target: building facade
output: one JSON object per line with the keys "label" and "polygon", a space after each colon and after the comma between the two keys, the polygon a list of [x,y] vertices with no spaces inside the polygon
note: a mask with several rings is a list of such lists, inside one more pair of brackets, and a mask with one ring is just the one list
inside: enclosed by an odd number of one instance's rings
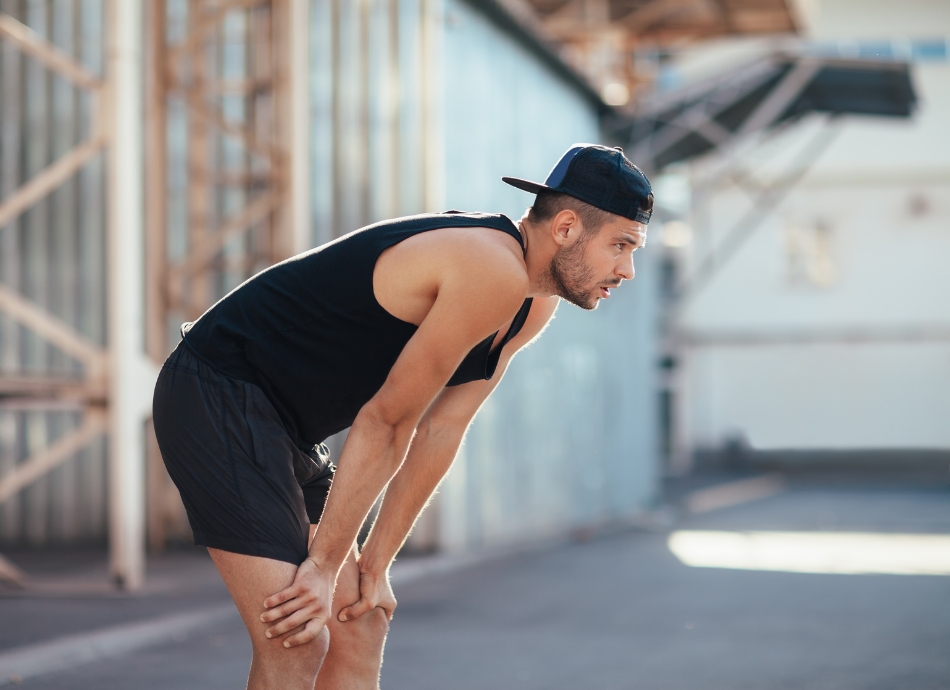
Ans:
{"label": "building facade", "polygon": [[[824,55],[910,61],[920,106],[911,120],[812,116],[783,132],[773,133],[729,168],[719,156],[681,167],[673,175],[692,183],[693,199],[687,214],[696,236],[690,245],[669,250],[682,276],[688,276],[751,208],[756,190],[794,167],[796,157],[822,139],[820,155],[790,192],[764,215],[756,230],[708,282],[681,298],[673,328],[681,335],[675,379],[674,470],[687,469],[690,453],[738,445],[766,451],[950,450],[950,311],[950,275],[943,266],[950,253],[950,141],[945,124],[950,120],[949,5],[941,2],[918,0],[899,4],[822,0],[811,4],[804,50]],[[684,73],[698,65],[699,51],[684,63]],[[710,181],[710,173],[728,168],[730,172]]]}

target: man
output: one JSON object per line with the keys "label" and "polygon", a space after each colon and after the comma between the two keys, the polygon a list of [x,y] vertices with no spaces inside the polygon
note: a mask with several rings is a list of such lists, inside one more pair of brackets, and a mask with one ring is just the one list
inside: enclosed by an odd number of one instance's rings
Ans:
{"label": "man", "polygon": [[[181,493],[198,544],[206,545],[238,608],[253,642],[249,688],[377,688],[387,626],[396,605],[388,580],[389,567],[420,512],[453,461],[469,423],[502,376],[513,354],[541,333],[561,298],[591,310],[619,284],[634,277],[632,252],[643,245],[654,199],[647,178],[616,149],[576,144],[561,159],[543,184],[505,177],[504,181],[538,196],[517,226],[502,215],[452,212],[409,217],[370,226],[277,265],[248,280],[183,329],[183,341],[167,361],[157,383],[154,404],[155,429],[166,465]],[[335,475],[322,440],[349,426],[350,430]],[[355,547],[357,533],[383,489],[386,497],[360,554]]]}

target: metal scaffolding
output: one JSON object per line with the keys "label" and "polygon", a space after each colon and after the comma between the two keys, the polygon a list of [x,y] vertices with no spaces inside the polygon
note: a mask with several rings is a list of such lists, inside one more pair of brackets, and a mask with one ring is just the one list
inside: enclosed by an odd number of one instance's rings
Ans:
{"label": "metal scaffolding", "polygon": [[[162,361],[177,341],[177,325],[197,317],[229,290],[257,271],[309,247],[309,103],[307,98],[309,3],[305,0],[201,0],[182,6],[156,0],[149,3],[147,46],[146,127],[147,349],[155,361]],[[177,495],[153,446],[149,456],[149,542],[159,549],[169,533],[186,529]],[[178,137],[177,145],[169,146],[169,137]]]}
{"label": "metal scaffolding", "polygon": [[13,189],[0,204],[0,226],[7,226],[51,194],[96,158],[105,153],[108,170],[107,215],[107,282],[114,288],[108,292],[108,338],[105,347],[89,338],[71,323],[6,285],[0,288],[0,309],[8,320],[26,329],[79,365],[59,368],[65,374],[0,377],[5,408],[56,409],[71,408],[79,412],[79,423],[7,471],[0,480],[0,503],[63,464],[102,433],[109,433],[109,527],[112,577],[131,590],[141,586],[144,574],[142,535],[144,498],[143,423],[151,405],[147,393],[157,368],[144,355],[142,333],[142,243],[141,218],[142,175],[140,150],[141,132],[141,56],[140,52],[141,8],[137,3],[117,2],[107,5],[107,58],[103,75],[96,74],[76,58],[8,14],[0,14],[0,39],[86,95],[88,131],[80,142]]}
{"label": "metal scaffolding", "polygon": [[[165,472],[147,419],[157,367],[177,343],[178,329],[253,274],[285,258],[379,218],[441,208],[443,178],[437,70],[442,22],[438,0],[88,0],[72,5],[0,0],[0,263],[0,542],[41,546],[109,538],[112,577],[130,590],[143,584],[145,538],[153,549],[190,533],[178,495]],[[0,571],[13,581],[21,575],[0,560]]]}
{"label": "metal scaffolding", "polygon": [[[0,13],[0,39],[4,44],[4,76],[18,76],[21,58],[32,61],[81,93],[84,113],[68,112],[70,120],[87,120],[86,135],[32,176],[17,169],[22,112],[15,108],[3,141],[4,187],[0,201],[0,231],[14,239],[3,244],[5,273],[0,293],[4,350],[0,392],[4,411],[67,412],[67,429],[25,458],[0,466],[0,503],[9,502],[105,434],[108,438],[108,483],[110,571],[117,584],[133,591],[143,585],[146,521],[153,546],[164,543],[168,521],[183,523],[177,501],[146,428],[157,367],[170,350],[170,324],[197,317],[221,294],[221,288],[309,246],[308,155],[308,2],[304,0],[206,0],[189,3],[185,15],[173,13],[163,0],[144,3],[114,0],[105,5],[101,16],[108,47],[101,74],[8,12]],[[20,259],[18,220],[103,156],[106,164],[105,308],[107,337],[100,343],[62,316],[22,294],[11,277]],[[187,160],[169,160],[168,135],[179,136],[183,128],[187,139]],[[27,351],[51,349],[55,366],[27,367]],[[23,575],[0,558],[0,577],[17,582]],[[183,222],[170,222],[170,216],[185,209]],[[146,483],[145,446],[150,448]],[[1,9],[18,9],[8,1]]]}

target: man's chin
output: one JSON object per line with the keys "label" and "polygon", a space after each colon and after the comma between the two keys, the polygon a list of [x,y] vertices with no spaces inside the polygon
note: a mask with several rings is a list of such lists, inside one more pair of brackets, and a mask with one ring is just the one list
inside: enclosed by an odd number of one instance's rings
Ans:
{"label": "man's chin", "polygon": [[569,297],[561,295],[561,298],[577,307],[587,311],[592,311],[597,309],[601,300],[597,298],[588,297],[587,300],[582,300],[576,297]]}

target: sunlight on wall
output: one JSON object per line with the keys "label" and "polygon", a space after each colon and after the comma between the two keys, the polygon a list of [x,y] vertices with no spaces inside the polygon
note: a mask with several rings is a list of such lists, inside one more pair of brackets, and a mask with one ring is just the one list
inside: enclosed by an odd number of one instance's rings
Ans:
{"label": "sunlight on wall", "polygon": [[830,574],[950,575],[950,535],[806,532],[736,532],[714,531],[675,531],[668,539],[669,548],[686,566],[697,567]]}

